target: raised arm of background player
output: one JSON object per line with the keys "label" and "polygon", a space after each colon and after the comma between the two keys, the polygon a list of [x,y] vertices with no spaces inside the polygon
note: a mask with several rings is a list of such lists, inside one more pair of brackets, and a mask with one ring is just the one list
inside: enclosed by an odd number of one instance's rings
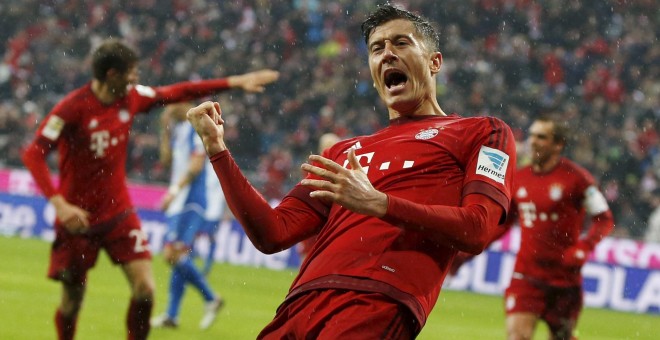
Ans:
{"label": "raised arm of background player", "polygon": [[[266,69],[217,79],[182,82],[160,87],[151,87],[139,85],[134,86],[142,96],[138,106],[138,112],[147,112],[155,106],[195,99],[232,88],[240,88],[249,92],[263,92],[265,85],[277,80],[280,74],[276,71]],[[84,232],[90,227],[89,213],[81,208],[68,202],[58,191],[51,180],[51,173],[47,163],[47,159],[50,152],[57,147],[58,140],[54,141],[42,136],[37,136],[25,150],[22,159],[41,191],[54,207],[58,218],[71,233],[79,233]],[[58,114],[67,110],[57,105],[49,114],[49,116]],[[45,124],[48,120],[47,116],[41,124]],[[67,120],[63,120],[65,125]]]}
{"label": "raised arm of background player", "polygon": [[[385,194],[374,189],[352,151],[348,157],[352,169],[347,169],[325,158],[315,155],[310,156],[310,162],[321,164],[324,168],[303,164],[302,169],[328,180],[324,181],[305,179],[300,184],[312,187],[311,196],[338,204],[356,213],[400,221],[405,213],[406,228],[425,229],[440,243],[468,252],[480,253],[487,244],[488,238],[504,213],[504,209],[497,203],[483,195],[475,194],[465,196],[462,207],[432,206],[415,203],[398,198],[390,198]],[[223,140],[224,130],[219,103],[206,102],[188,111],[188,119],[202,139],[207,153],[210,157],[216,173],[227,196],[228,205],[242,225],[246,233],[256,248],[265,253],[273,253],[286,249],[316,233],[325,222],[328,206],[314,208],[297,198],[287,196],[277,208],[272,208],[250,184],[231,157]],[[404,208],[400,209],[388,209],[388,204]],[[388,203],[388,199],[397,201]]]}

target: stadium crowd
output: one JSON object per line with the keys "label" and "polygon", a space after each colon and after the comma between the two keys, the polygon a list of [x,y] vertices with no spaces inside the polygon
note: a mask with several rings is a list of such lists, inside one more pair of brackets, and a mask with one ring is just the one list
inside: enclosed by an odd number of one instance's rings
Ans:
{"label": "stadium crowd", "polygon": [[[230,92],[219,95],[228,128],[225,138],[237,155],[252,155],[236,159],[270,199],[279,199],[301,176],[295,169],[315,149],[320,136],[330,131],[342,137],[370,133],[387,124],[382,105],[372,85],[359,26],[375,1],[265,0],[214,1],[208,0],[141,0],[128,2],[111,0],[27,0],[0,4],[4,53],[0,66],[0,167],[21,168],[20,153],[44,115],[65,94],[88,80],[89,51],[106,37],[119,37],[135,47],[142,57],[140,83],[146,85],[165,84],[178,81],[221,77],[266,67],[281,71],[280,81],[259,95]],[[440,23],[441,50],[446,56],[439,77],[438,98],[445,110],[466,115],[494,115],[510,124],[522,149],[527,127],[541,112],[560,112],[575,130],[567,155],[592,172],[597,178],[616,218],[615,236],[643,239],[651,212],[660,202],[660,113],[660,13],[655,0],[610,0],[590,2],[563,0],[447,0],[439,4],[432,1],[412,0],[394,2]],[[158,114],[139,118],[133,131],[129,160],[129,176],[136,181],[165,183],[168,175],[158,160]]]}

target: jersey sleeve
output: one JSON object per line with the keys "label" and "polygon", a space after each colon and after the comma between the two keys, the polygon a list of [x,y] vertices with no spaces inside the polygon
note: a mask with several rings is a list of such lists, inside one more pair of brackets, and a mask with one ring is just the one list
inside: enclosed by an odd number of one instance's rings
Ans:
{"label": "jersey sleeve", "polygon": [[[513,177],[516,165],[516,150],[515,141],[511,128],[501,120],[496,118],[488,117],[481,121],[482,126],[478,127],[474,139],[468,144],[471,149],[464,150],[467,156],[466,165],[466,175],[463,185],[463,196],[476,193],[490,197],[504,209],[504,213],[508,215],[513,187]],[[507,216],[503,215],[500,222],[504,221]]]}
{"label": "jersey sleeve", "polygon": [[256,248],[265,253],[274,253],[288,248],[316,233],[324,223],[322,216],[308,205],[298,199],[296,195],[288,195],[277,207],[272,208],[241,172],[228,151],[224,151],[210,157],[210,159],[216,174],[226,195],[227,204],[234,215],[241,224],[249,238]]}
{"label": "jersey sleeve", "polygon": [[66,132],[71,129],[74,122],[74,110],[63,101],[57,104],[49,114],[47,115],[38,128],[32,141],[24,150],[22,156],[22,161],[31,174],[40,190],[41,190],[45,197],[49,198],[57,193],[57,191],[51,179],[51,173],[47,163],[48,156],[52,150],[56,148],[62,137]]}
{"label": "jersey sleeve", "polygon": [[181,82],[165,86],[153,87],[141,85],[136,85],[133,90],[137,96],[137,103],[136,112],[148,112],[152,107],[172,103],[188,101],[201,98],[231,88],[227,78],[220,78],[207,80]]}

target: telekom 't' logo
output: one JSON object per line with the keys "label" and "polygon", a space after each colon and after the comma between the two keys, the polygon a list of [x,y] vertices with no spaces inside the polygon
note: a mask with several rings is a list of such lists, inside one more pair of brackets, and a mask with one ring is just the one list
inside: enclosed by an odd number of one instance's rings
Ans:
{"label": "telekom 't' logo", "polygon": [[91,137],[90,150],[95,151],[95,155],[98,157],[102,157],[105,156],[105,151],[109,146],[109,139],[110,133],[106,130],[102,130],[91,133]]}

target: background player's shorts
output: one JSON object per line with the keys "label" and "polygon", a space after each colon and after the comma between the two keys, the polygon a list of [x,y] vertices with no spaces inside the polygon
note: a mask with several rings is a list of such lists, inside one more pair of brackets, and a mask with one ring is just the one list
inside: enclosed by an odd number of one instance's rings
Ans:
{"label": "background player's shorts", "polygon": [[[133,211],[105,223],[102,227],[96,226],[91,227],[92,232],[84,235],[73,235],[69,233],[60,225],[55,225],[56,235],[55,240],[52,244],[48,277],[73,284],[84,284],[86,279],[87,271],[94,266],[101,248],[105,249],[113,263],[122,264],[141,259],[151,259],[147,235],[141,230],[139,218]],[[104,231],[95,233],[93,232],[100,229]]]}
{"label": "background player's shorts", "polygon": [[311,290],[292,300],[284,303],[280,306],[273,321],[262,330],[256,339],[388,339],[414,339],[420,329],[415,317],[409,309],[381,293],[364,292],[335,289],[325,289],[323,290]]}
{"label": "background player's shorts", "polygon": [[536,282],[532,282],[526,279],[519,279],[513,278],[510,285],[505,292],[505,307],[507,315],[514,313],[532,313],[545,320],[553,334],[564,327],[568,324],[575,325],[583,304],[583,296],[581,287],[555,287],[546,285]]}
{"label": "background player's shorts", "polygon": [[187,210],[182,213],[167,217],[167,221],[168,229],[165,235],[165,244],[181,243],[191,250],[197,235],[204,227],[206,223],[206,221],[203,216],[194,210]]}

